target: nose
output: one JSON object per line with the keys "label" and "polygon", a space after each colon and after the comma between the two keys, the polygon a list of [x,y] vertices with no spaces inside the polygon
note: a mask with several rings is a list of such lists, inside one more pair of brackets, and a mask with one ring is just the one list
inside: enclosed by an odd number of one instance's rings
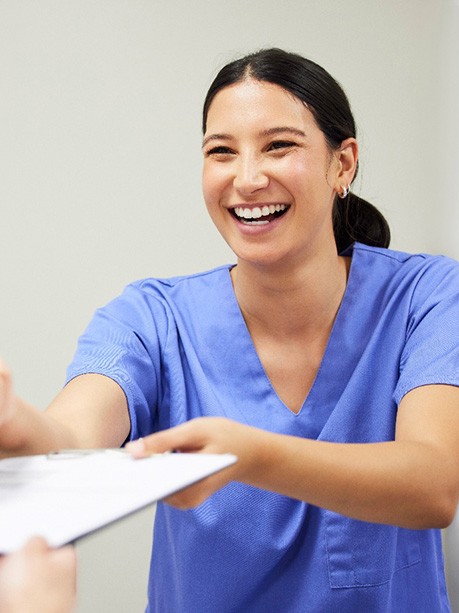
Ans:
{"label": "nose", "polygon": [[240,156],[236,169],[236,171],[233,182],[234,188],[240,193],[247,196],[261,189],[265,189],[269,184],[269,177],[265,169],[261,160],[254,156],[249,155],[247,156]]}

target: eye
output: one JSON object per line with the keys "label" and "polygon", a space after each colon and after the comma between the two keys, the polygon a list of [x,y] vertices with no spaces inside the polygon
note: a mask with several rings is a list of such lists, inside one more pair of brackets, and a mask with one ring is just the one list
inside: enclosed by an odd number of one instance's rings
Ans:
{"label": "eye", "polygon": [[220,145],[221,146],[216,146],[209,149],[205,151],[205,155],[206,157],[213,156],[224,156],[233,154],[233,150],[226,146]]}
{"label": "eye", "polygon": [[294,142],[292,141],[280,140],[276,140],[271,143],[268,147],[268,151],[275,151],[292,148],[298,145]]}

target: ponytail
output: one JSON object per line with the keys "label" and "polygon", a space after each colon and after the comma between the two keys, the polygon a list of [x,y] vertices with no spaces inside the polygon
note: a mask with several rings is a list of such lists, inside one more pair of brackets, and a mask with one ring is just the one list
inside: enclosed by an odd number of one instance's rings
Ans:
{"label": "ponytail", "polygon": [[365,200],[350,192],[347,197],[342,200],[336,199],[333,210],[333,227],[338,253],[341,253],[354,242],[360,242],[370,246],[382,247],[387,248],[390,242],[390,231],[388,223],[384,217],[376,207]]}

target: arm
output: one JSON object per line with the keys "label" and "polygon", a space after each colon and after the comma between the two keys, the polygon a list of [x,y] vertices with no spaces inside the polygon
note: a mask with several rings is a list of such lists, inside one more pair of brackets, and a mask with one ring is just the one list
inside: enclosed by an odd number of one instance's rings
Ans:
{"label": "arm", "polygon": [[130,444],[134,456],[173,449],[213,453],[232,452],[240,459],[234,466],[171,497],[168,501],[181,508],[193,507],[232,479],[308,502],[363,521],[392,524],[410,528],[444,527],[452,521],[459,498],[459,388],[440,385],[431,385],[415,389],[404,397],[399,407],[395,441],[363,444],[338,444],[270,433],[219,418],[199,419]]}
{"label": "arm", "polygon": [[122,390],[115,382],[104,376],[90,374],[75,378],[63,389],[45,412],[41,412],[14,395],[12,387],[11,376],[5,365],[0,362],[0,456],[35,454],[65,448],[120,446],[126,439],[129,433],[130,425],[126,399]]}
{"label": "arm", "polygon": [[75,604],[76,580],[76,564],[75,553],[72,546],[57,550],[51,550],[42,539],[35,538],[30,541],[20,550],[0,560],[0,611],[10,613],[67,613],[73,610]]}

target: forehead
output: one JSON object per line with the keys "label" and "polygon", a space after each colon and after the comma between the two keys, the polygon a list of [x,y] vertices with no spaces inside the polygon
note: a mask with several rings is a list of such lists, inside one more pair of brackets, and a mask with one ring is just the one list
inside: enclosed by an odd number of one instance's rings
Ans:
{"label": "forehead", "polygon": [[286,90],[279,86],[274,84],[249,78],[220,90],[215,96],[208,110],[206,129],[206,135],[215,131],[231,133],[240,129],[248,129],[252,128],[267,129],[278,126],[290,126],[303,130],[307,127],[317,126],[312,114],[303,102]]}

